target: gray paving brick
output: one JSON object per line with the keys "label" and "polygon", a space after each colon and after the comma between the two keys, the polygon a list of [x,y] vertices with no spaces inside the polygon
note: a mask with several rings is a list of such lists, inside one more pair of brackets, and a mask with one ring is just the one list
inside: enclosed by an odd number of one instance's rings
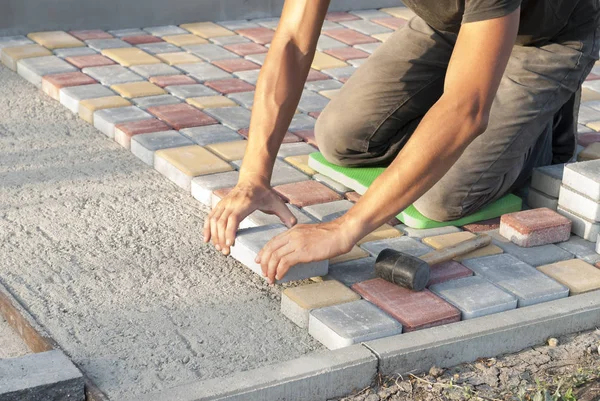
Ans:
{"label": "gray paving brick", "polygon": [[394,31],[381,25],[365,20],[354,20],[350,21],[343,21],[339,23],[346,27],[357,31],[366,35],[371,35],[383,33],[389,33]]}
{"label": "gray paving brick", "polygon": [[313,179],[326,185],[327,186],[340,194],[344,194],[344,193],[352,191],[351,189],[336,181],[328,177],[321,174],[315,174],[314,176],[313,174]]}
{"label": "gray paving brick", "polygon": [[309,322],[309,334],[330,349],[337,349],[379,338],[391,336],[402,333],[402,325],[374,305],[364,300],[359,300],[352,302],[314,310],[310,313]]}
{"label": "gray paving brick", "polygon": [[251,22],[255,23],[263,27],[270,29],[276,29],[278,25],[280,19],[276,17],[274,18],[265,18],[255,19],[251,20]]}
{"label": "gray paving brick", "polygon": [[512,255],[518,259],[532,266],[537,267],[543,265],[554,263],[559,261],[571,259],[573,258],[573,254],[564,250],[553,244],[550,244],[525,248],[516,245],[500,235],[495,229],[494,231],[488,232],[492,237],[492,243],[500,247],[503,251]]}
{"label": "gray paving brick", "polygon": [[417,257],[421,256],[433,250],[432,248],[412,238],[406,237],[395,237],[397,238],[385,239],[363,243],[360,247],[369,252],[372,256],[377,257],[381,251],[387,248],[396,250]]}
{"label": "gray paving brick", "polygon": [[527,196],[527,203],[530,208],[541,208],[545,207],[554,210],[556,210],[558,206],[558,198],[551,197],[544,193],[538,191],[530,187]]}
{"label": "gray paving brick", "polygon": [[260,70],[256,69],[255,70],[251,70],[235,72],[233,75],[236,77],[245,81],[252,84],[256,84]]}
{"label": "gray paving brick", "polygon": [[475,273],[515,296],[518,300],[518,307],[522,307],[566,297],[569,295],[569,289],[537,270],[533,267],[508,254],[500,254],[479,258],[471,259],[463,261],[463,264]]}
{"label": "gray paving brick", "polygon": [[20,35],[18,36],[14,36],[0,37],[0,55],[3,48],[11,47],[15,47],[24,45],[33,44],[34,42],[24,36]]}
{"label": "gray paving brick", "polygon": [[[277,235],[287,231],[283,225],[274,225],[239,230],[235,244],[231,249],[231,256],[262,277],[262,270],[260,266],[254,262],[256,255],[266,244],[270,240]],[[291,267],[285,277],[278,283],[306,279],[326,275],[328,270],[328,261],[322,261],[302,264]]]}
{"label": "gray paving brick", "polygon": [[17,70],[18,74],[37,87],[41,87],[42,81],[42,77],[46,75],[78,71],[78,69],[69,63],[56,56],[46,56],[42,57],[27,58],[18,61],[17,66]]}
{"label": "gray paving brick", "polygon": [[381,45],[381,42],[373,42],[375,43],[358,44],[353,47],[371,54]]}
{"label": "gray paving brick", "polygon": [[[257,53],[259,54],[255,54],[247,55],[245,58],[257,64],[262,65],[263,65],[266,58],[267,53]],[[266,45],[267,47],[269,46],[267,45]]]}
{"label": "gray paving brick", "polygon": [[113,38],[114,39],[91,39],[84,42],[91,48],[100,52],[101,51],[107,49],[132,47],[130,44],[122,40]]}
{"label": "gray paving brick", "polygon": [[92,48],[86,47],[78,47],[74,48],[67,48],[55,49],[53,52],[55,55],[62,58],[78,56],[89,55],[97,54],[98,52]]}
{"label": "gray paving brick", "polygon": [[[585,124],[596,121],[600,121],[600,111],[594,109],[581,104],[579,111],[578,120],[579,123]],[[593,89],[597,91],[600,90],[600,84],[595,84],[591,82],[586,82],[588,88],[592,89],[593,86],[597,86],[597,89]]]}
{"label": "gray paving brick", "polygon": [[146,35],[147,33],[140,29],[136,28],[132,28],[128,29],[122,29],[107,31],[112,35],[118,37]]}
{"label": "gray paving brick", "polygon": [[182,103],[182,100],[175,97],[171,95],[165,94],[166,95],[150,96],[136,98],[130,99],[134,104],[140,108],[145,110],[149,107],[163,105]]}
{"label": "gray paving brick", "polygon": [[205,205],[210,207],[212,204],[212,192],[218,189],[234,187],[237,183],[239,178],[239,173],[235,171],[226,172],[200,176],[193,178],[191,184],[191,193],[193,197]]}
{"label": "gray paving brick", "polygon": [[250,123],[251,112],[245,108],[241,107],[227,107],[223,108],[214,108],[204,109],[203,111],[212,116],[224,125],[236,130],[249,127]]}
{"label": "gray paving brick", "polygon": [[305,89],[302,93],[298,108],[305,113],[322,111],[328,103],[329,99],[314,92]]}
{"label": "gray paving brick", "polygon": [[66,87],[61,89],[59,95],[60,103],[73,112],[77,114],[79,110],[79,103],[81,100],[104,97],[112,96],[116,95],[112,90],[100,84]]}
{"label": "gray paving brick", "polygon": [[115,125],[120,123],[143,120],[152,118],[152,116],[135,106],[130,106],[128,107],[112,108],[99,110],[94,113],[94,126],[100,131],[110,138],[114,138],[115,134]]}
{"label": "gray paving brick", "polygon": [[376,9],[367,9],[365,10],[360,10],[350,11],[350,15],[351,14],[355,15],[363,19],[368,19],[368,20],[372,19],[381,18],[388,18],[391,16],[390,15],[384,12],[380,11]]}
{"label": "gray paving brick", "polygon": [[591,264],[596,264],[594,263],[600,262],[600,255],[596,251],[596,245],[595,243],[576,236],[572,236],[569,240],[561,243],[558,243],[557,246],[575,255],[579,259],[581,259]]}
{"label": "gray paving brick", "polygon": [[300,142],[295,143],[286,143],[281,145],[277,155],[277,158],[284,159],[290,156],[305,155],[317,152],[315,148],[308,144]]}
{"label": "gray paving brick", "polygon": [[151,166],[154,166],[154,154],[157,150],[190,145],[194,143],[188,138],[176,131],[170,130],[172,131],[166,131],[144,134],[134,135],[131,140],[131,152],[145,163]]}
{"label": "gray paving brick", "polygon": [[232,31],[238,30],[239,29],[254,28],[259,27],[259,25],[253,22],[244,19],[242,20],[230,20],[217,22],[217,25],[218,24]]}
{"label": "gray paving brick", "polygon": [[310,177],[291,166],[285,162],[280,160],[276,160],[275,162],[273,171],[271,179],[271,185],[274,186],[297,182],[306,181]]}
{"label": "gray paving brick", "polygon": [[197,44],[193,45],[185,46],[183,48],[187,51],[209,62],[219,60],[239,58],[240,57],[236,54],[227,50],[220,46],[213,44]]}
{"label": "gray paving brick", "polygon": [[84,68],[82,72],[90,76],[103,84],[103,85],[110,86],[123,83],[144,81],[144,79],[130,70],[120,65],[111,65],[105,66]]}
{"label": "gray paving brick", "polygon": [[376,257],[367,257],[339,263],[333,264],[329,266],[329,270],[328,277],[337,280],[350,287],[354,284],[376,278],[374,268]]}
{"label": "gray paving brick", "polygon": [[85,400],[84,379],[81,373],[63,352],[55,350],[37,353],[15,358],[0,359],[0,399],[4,401],[32,401],[65,400],[81,401]]}
{"label": "gray paving brick", "polygon": [[472,276],[433,285],[429,287],[431,291],[453,305],[461,311],[462,320],[466,320],[517,308],[517,298],[492,284],[492,283],[479,276]]}
{"label": "gray paving brick", "polygon": [[243,137],[233,130],[220,124],[214,124],[212,125],[182,129],[180,132],[184,135],[189,138],[195,143],[202,146],[209,145],[215,143],[235,141],[243,139]]}
{"label": "gray paving brick", "polygon": [[289,128],[290,131],[295,131],[314,128],[316,121],[315,119],[305,114],[296,114],[292,119]]}
{"label": "gray paving brick", "polygon": [[197,63],[183,64],[178,66],[178,68],[184,71],[194,78],[201,82],[210,81],[210,80],[227,79],[232,77],[232,75],[217,67],[213,65],[208,63],[203,62],[201,63]]}
{"label": "gray paving brick", "polygon": [[224,46],[232,44],[245,43],[251,42],[250,41],[250,40],[240,35],[235,35],[231,36],[225,36],[210,38],[209,41],[217,45]]}
{"label": "gray paving brick", "polygon": [[213,96],[218,94],[217,92],[201,84],[192,84],[190,85],[180,85],[168,86],[164,88],[167,91],[174,96],[183,99],[187,99],[196,97]]}
{"label": "gray paving brick", "polygon": [[348,63],[354,67],[358,68],[359,67],[367,61],[367,58],[358,58],[360,59],[347,60]]}
{"label": "gray paving brick", "polygon": [[331,21],[326,20],[323,22],[322,29],[323,31],[327,30],[336,29],[341,29],[344,27],[339,24]]}
{"label": "gray paving brick", "polygon": [[[273,215],[267,214],[261,211],[257,210],[249,215],[246,219],[242,222],[244,227],[240,223],[240,228],[244,228],[264,226],[272,225],[277,224],[282,224],[281,220],[277,215]],[[310,224],[315,223],[315,220],[308,216],[295,206],[287,204],[286,206],[297,219],[297,224]]]}
{"label": "gray paving brick", "polygon": [[322,72],[334,78],[339,80],[344,78],[348,78],[352,75],[353,75],[357,68],[352,66],[347,66],[349,67],[342,67],[322,70],[321,73]]}
{"label": "gray paving brick", "polygon": [[254,101],[254,99],[255,91],[250,91],[248,92],[240,92],[234,93],[227,95],[227,96],[235,101],[242,106],[248,109],[251,109],[253,105]]}
{"label": "gray paving brick", "polygon": [[169,25],[167,26],[161,26],[149,27],[142,29],[146,32],[159,37],[175,35],[189,34],[189,32],[183,29],[173,25]]}
{"label": "gray paving brick", "polygon": [[560,194],[558,200],[558,204],[562,208],[573,212],[582,217],[595,222],[600,221],[600,204],[593,200],[565,186],[561,186]]}
{"label": "gray paving brick", "polygon": [[315,92],[319,92],[325,90],[332,90],[341,88],[343,85],[341,82],[333,79],[324,79],[326,80],[321,80],[306,82],[305,87],[307,89]]}
{"label": "gray paving brick", "polygon": [[563,177],[563,185],[567,186],[588,197],[595,201],[600,201],[600,160],[589,161],[569,164],[565,166]]}
{"label": "gray paving brick", "polygon": [[336,201],[330,202],[308,206],[303,208],[303,211],[307,213],[316,219],[323,222],[329,222],[341,216],[347,212],[353,205],[353,203],[347,200],[340,200]]}
{"label": "gray paving brick", "polygon": [[423,238],[441,235],[448,234],[461,231],[458,227],[450,226],[436,228],[426,229],[420,229],[412,228],[404,225],[401,229],[406,235],[410,237],[422,239]]}
{"label": "gray paving brick", "polygon": [[348,45],[344,44],[344,43],[325,35],[320,35],[317,44],[317,49],[318,51],[322,51],[335,48],[339,48],[348,47]]}
{"label": "gray paving brick", "polygon": [[532,174],[531,187],[541,192],[554,198],[558,198],[564,170],[565,164],[556,164],[558,165],[553,165],[535,168]]}
{"label": "gray paving brick", "polygon": [[151,54],[159,54],[166,53],[183,52],[182,48],[179,47],[167,42],[158,42],[156,43],[141,44],[137,46],[137,47]]}
{"label": "gray paving brick", "polygon": [[150,78],[156,76],[162,76],[179,75],[183,73],[176,68],[175,68],[164,63],[159,63],[157,64],[138,65],[130,67],[130,69],[141,76],[145,78]]}
{"label": "gray paving brick", "polygon": [[600,233],[600,223],[596,223],[588,220],[572,212],[562,208],[558,205],[557,212],[570,219],[572,223],[571,232],[576,235],[590,241],[594,241]]}

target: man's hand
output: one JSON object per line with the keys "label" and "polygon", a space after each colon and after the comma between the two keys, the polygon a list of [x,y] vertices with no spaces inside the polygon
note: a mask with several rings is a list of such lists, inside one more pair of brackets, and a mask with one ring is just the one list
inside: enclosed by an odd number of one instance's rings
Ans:
{"label": "man's hand", "polygon": [[298,264],[325,260],[349,252],[354,244],[354,239],[350,237],[349,232],[339,219],[332,222],[317,224],[298,225],[287,231],[277,236],[267,243],[257,256],[255,262],[261,264],[263,274],[270,284],[283,278],[290,268]]}
{"label": "man's hand", "polygon": [[211,239],[216,249],[220,251],[225,255],[229,254],[230,248],[234,243],[236,232],[241,221],[254,211],[259,210],[268,214],[276,214],[287,227],[291,227],[296,224],[296,219],[285,204],[268,184],[258,181],[251,182],[244,181],[237,184],[231,192],[221,200],[211,212],[205,221],[204,228],[204,240],[207,244]]}

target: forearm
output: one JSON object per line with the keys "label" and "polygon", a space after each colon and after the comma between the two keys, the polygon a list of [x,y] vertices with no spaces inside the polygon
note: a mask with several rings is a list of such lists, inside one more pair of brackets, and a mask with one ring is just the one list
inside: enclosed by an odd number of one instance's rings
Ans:
{"label": "forearm", "polygon": [[483,131],[485,118],[443,99],[430,109],[393,163],[376,179],[368,190],[348,213],[342,219],[355,241],[379,227],[399,212],[405,209],[433,186],[450,168],[458,159],[470,142]]}

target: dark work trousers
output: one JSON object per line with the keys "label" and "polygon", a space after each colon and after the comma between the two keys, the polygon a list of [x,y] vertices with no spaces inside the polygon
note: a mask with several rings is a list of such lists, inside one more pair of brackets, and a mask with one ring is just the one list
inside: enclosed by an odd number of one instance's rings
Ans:
{"label": "dark work trousers", "polygon": [[[600,28],[595,24],[584,29],[564,27],[559,37],[538,46],[515,45],[492,106],[487,130],[470,144],[454,166],[429,191],[413,204],[426,217],[439,221],[453,220],[472,213],[485,206],[526,182],[535,167],[569,160],[574,152],[580,87],[598,57],[600,42]],[[414,17],[408,24],[394,33],[357,70],[323,111],[316,124],[315,132],[320,151],[330,162],[344,166],[385,166],[392,162],[416,128],[425,114],[443,93],[444,79],[457,36],[435,30],[419,17]]]}

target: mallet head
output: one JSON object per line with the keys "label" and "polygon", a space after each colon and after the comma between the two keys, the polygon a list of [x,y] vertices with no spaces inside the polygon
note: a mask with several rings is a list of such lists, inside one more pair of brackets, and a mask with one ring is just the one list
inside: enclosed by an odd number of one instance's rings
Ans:
{"label": "mallet head", "polygon": [[429,281],[430,277],[430,267],[428,263],[414,256],[391,249],[384,249],[377,257],[375,265],[375,272],[376,276],[388,281],[409,289],[417,291],[423,290]]}

